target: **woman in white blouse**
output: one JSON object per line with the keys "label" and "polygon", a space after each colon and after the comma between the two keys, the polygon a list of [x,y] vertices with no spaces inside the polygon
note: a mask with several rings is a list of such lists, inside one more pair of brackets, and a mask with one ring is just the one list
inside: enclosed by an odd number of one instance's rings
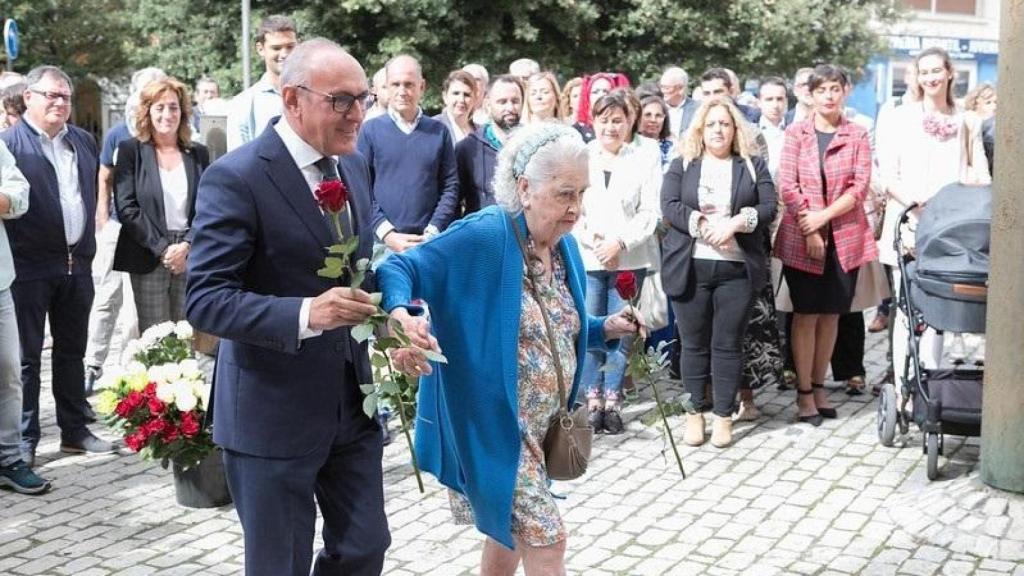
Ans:
{"label": "woman in white blouse", "polygon": [[[592,108],[595,139],[588,144],[590,186],[584,195],[582,214],[573,232],[579,243],[587,275],[587,313],[601,316],[619,310],[625,305],[615,290],[615,281],[619,271],[634,271],[639,286],[647,271],[658,265],[659,251],[654,233],[660,217],[658,196],[662,180],[660,157],[624,142],[630,132],[628,103],[623,91],[613,91],[597,100]],[[612,434],[622,433],[623,427],[619,410],[628,344],[624,343],[617,352],[605,353],[590,352],[585,360],[581,382],[585,388],[594,429]]]}
{"label": "woman in white blouse", "polygon": [[[916,70],[915,101],[905,103],[892,113],[892,129],[886,132],[898,141],[880,144],[879,148],[886,151],[878,159],[888,194],[882,234],[879,244],[879,261],[893,268],[893,281],[896,293],[900,290],[900,278],[894,241],[899,215],[910,205],[915,203],[920,207],[913,211],[908,225],[904,227],[902,237],[905,248],[912,249],[914,245],[913,231],[920,211],[938,190],[946,185],[959,180],[962,157],[960,140],[963,118],[954,101],[953,86],[955,71],[949,55],[942,48],[929,48],[919,54],[913,63]],[[893,329],[892,355],[895,374],[903,376],[908,340],[908,321],[897,311],[897,322]],[[920,345],[921,359],[926,369],[935,369],[942,356],[943,336],[930,329],[923,336]],[[977,157],[983,157],[984,151],[978,141]]]}
{"label": "woman in white blouse", "polygon": [[191,127],[186,119],[191,118],[190,99],[186,86],[172,77],[148,83],[142,91],[134,119],[138,136],[119,144],[114,172],[116,211],[122,226],[114,257],[114,269],[130,273],[140,331],[164,321],[177,321],[184,318],[185,267],[191,240],[191,225],[195,207],[196,191],[201,174],[209,164],[209,154],[204,146],[191,142]]}

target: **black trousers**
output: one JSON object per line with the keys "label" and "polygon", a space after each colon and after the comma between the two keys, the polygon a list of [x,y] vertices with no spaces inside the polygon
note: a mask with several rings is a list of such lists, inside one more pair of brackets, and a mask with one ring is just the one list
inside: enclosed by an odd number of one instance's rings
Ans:
{"label": "black trousers", "polygon": [[22,434],[24,443],[36,445],[41,437],[39,418],[40,375],[45,320],[48,314],[53,341],[52,354],[52,390],[55,398],[57,423],[61,431],[61,440],[80,441],[87,432],[85,414],[84,367],[83,360],[87,344],[88,320],[94,296],[93,280],[89,273],[36,280],[16,280],[11,287],[17,319],[21,346],[23,399]]}
{"label": "black trousers", "polygon": [[[379,424],[362,414],[360,402],[348,413],[340,413],[334,438],[320,446],[312,446],[306,454],[290,458],[266,458],[230,450],[224,450],[225,469],[230,492],[243,528],[246,576],[308,576],[313,563],[313,576],[379,576],[382,572],[385,552],[391,540],[384,508],[382,460],[383,440]],[[324,547],[312,562],[317,505],[324,519],[322,532]],[[355,378],[355,372],[349,369],[350,378]]]}
{"label": "black trousers", "polygon": [[700,407],[704,402],[704,386],[711,381],[714,396],[713,412],[720,417],[730,417],[734,411],[737,395],[742,379],[744,354],[743,341],[754,295],[744,263],[726,261],[695,259],[693,263],[692,284],[682,299],[672,301],[682,341],[681,369],[684,385],[694,406]]}
{"label": "black trousers", "polygon": [[831,365],[833,376],[833,380],[839,382],[848,380],[856,376],[866,376],[866,371],[864,365],[865,331],[864,316],[862,312],[851,312],[840,316],[838,324],[837,338],[831,359]]}

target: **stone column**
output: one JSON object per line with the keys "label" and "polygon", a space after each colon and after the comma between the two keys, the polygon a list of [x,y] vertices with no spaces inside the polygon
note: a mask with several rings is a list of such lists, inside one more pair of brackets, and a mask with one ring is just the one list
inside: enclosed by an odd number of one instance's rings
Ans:
{"label": "stone column", "polygon": [[1024,161],[1024,88],[1024,0],[1002,0],[999,57],[998,92],[1001,105],[998,112],[990,278],[986,340],[986,358],[981,445],[981,480],[990,486],[1018,493],[1024,492]]}

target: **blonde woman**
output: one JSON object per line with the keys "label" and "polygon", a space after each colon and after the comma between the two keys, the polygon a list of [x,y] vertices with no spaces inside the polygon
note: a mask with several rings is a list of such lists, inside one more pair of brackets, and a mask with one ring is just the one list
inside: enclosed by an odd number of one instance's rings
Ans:
{"label": "blonde woman", "polygon": [[[670,227],[662,243],[662,283],[674,309],[682,342],[681,366],[684,385],[695,407],[704,405],[705,386],[710,383],[714,391],[712,444],[722,448],[732,443],[732,416],[744,370],[743,340],[754,299],[768,281],[765,234],[776,213],[776,193],[772,178],[749,133],[741,128],[745,119],[729,97],[713,96],[703,101],[681,144],[682,157],[674,160],[664,178],[661,196],[661,210]],[[704,443],[705,424],[703,414],[688,415],[683,441],[694,446]]]}
{"label": "blonde woman", "polygon": [[527,90],[525,106],[524,122],[528,124],[541,121],[560,121],[562,116],[559,104],[560,91],[557,80],[551,72],[540,72],[530,76],[527,83]]}
{"label": "blonde woman", "polygon": [[579,106],[583,82],[583,77],[575,77],[566,82],[562,89],[560,97],[560,106],[561,116],[566,123],[571,125],[575,120]]}

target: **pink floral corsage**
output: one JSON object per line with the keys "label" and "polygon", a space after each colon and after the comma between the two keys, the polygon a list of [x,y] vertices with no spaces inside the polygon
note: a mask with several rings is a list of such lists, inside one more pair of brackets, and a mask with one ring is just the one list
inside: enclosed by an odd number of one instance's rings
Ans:
{"label": "pink floral corsage", "polygon": [[947,141],[956,136],[959,128],[957,123],[952,116],[941,115],[934,113],[926,114],[923,120],[923,127],[926,134],[940,141]]}

